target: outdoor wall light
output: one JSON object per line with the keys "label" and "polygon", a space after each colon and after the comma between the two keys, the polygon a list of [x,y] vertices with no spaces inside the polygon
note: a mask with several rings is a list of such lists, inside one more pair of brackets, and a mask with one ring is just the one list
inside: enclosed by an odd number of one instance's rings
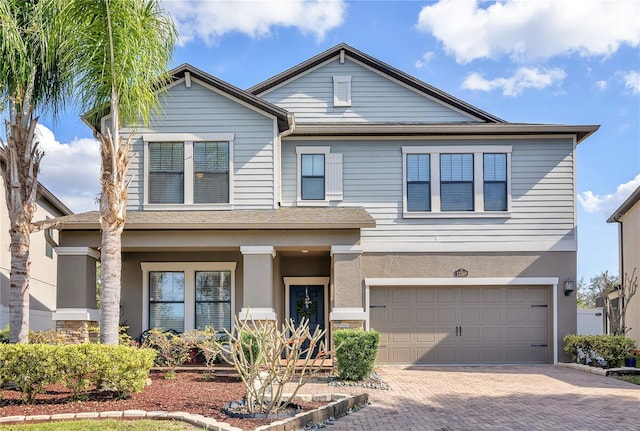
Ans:
{"label": "outdoor wall light", "polygon": [[570,278],[569,278],[564,281],[564,292],[565,296],[569,296],[575,289],[575,281]]}

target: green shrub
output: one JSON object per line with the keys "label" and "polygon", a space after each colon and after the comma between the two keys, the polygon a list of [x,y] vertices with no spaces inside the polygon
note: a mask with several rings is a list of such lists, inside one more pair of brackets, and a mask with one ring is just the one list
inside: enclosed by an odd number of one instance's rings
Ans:
{"label": "green shrub", "polygon": [[96,387],[114,391],[119,398],[127,398],[135,393],[140,392],[144,389],[149,372],[154,363],[156,353],[154,350],[145,348],[137,348],[129,346],[95,345],[99,348],[94,351],[96,361],[100,365],[96,371],[95,375]]}
{"label": "green shrub", "polygon": [[337,377],[342,380],[351,380],[356,381],[361,380],[369,376],[373,370],[379,346],[380,338],[380,333],[373,330],[366,331],[362,330],[344,329],[334,331],[333,336],[334,345],[336,350],[337,373]]}
{"label": "green shrub", "polygon": [[620,335],[579,335],[569,334],[564,337],[565,346],[564,351],[579,363],[595,366],[600,366],[608,368],[619,367],[623,365],[625,358],[630,357],[636,347],[634,340]]}
{"label": "green shrub", "polygon": [[0,369],[0,380],[4,382],[12,382],[21,393],[23,402],[32,402],[37,395],[46,391],[46,386],[59,380],[59,372],[57,361],[60,355],[61,346],[41,344],[2,344],[0,348],[0,361],[3,365]]}
{"label": "green shrub", "polygon": [[59,345],[64,344],[67,340],[65,336],[60,332],[53,329],[48,329],[50,330],[36,331],[29,330],[29,344],[44,344]]}
{"label": "green shrub", "polygon": [[168,377],[175,376],[175,368],[188,360],[190,356],[189,354],[192,347],[187,341],[178,334],[168,331],[164,331],[159,328],[152,328],[146,332],[142,338],[142,347],[153,349],[158,354],[155,358],[155,364],[159,366],[165,366],[169,368]]}
{"label": "green shrub", "polygon": [[125,398],[143,389],[155,355],[154,351],[147,349],[138,349],[126,346],[115,346],[95,344],[69,345],[26,344],[0,344],[0,382],[12,382],[21,393],[24,402],[33,402],[37,395],[46,391],[46,386],[53,383],[60,382],[72,391],[76,398],[81,398],[83,393],[93,384],[97,387],[112,390],[121,398]]}
{"label": "green shrub", "polygon": [[9,326],[7,325],[4,329],[0,330],[0,343],[9,343],[9,338],[10,340],[9,333]]}

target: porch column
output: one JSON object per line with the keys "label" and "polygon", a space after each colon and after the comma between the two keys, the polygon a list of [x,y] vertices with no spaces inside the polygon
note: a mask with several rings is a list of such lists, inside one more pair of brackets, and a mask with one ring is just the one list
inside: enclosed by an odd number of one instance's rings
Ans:
{"label": "porch column", "polygon": [[331,324],[331,329],[358,328],[365,328],[367,314],[364,308],[365,300],[363,290],[363,282],[361,264],[362,247],[358,246],[331,246],[332,266],[332,296],[331,311],[329,317]]}
{"label": "porch column", "polygon": [[276,316],[274,302],[273,271],[273,260],[275,256],[275,249],[271,246],[241,246],[240,250],[243,255],[243,304],[239,317],[240,319],[267,320],[276,321]]}
{"label": "porch column", "polygon": [[89,329],[98,326],[99,316],[96,300],[96,263],[100,258],[100,252],[88,247],[57,247],[55,250],[58,256],[57,263],[57,305],[56,310],[53,314],[53,319],[56,323],[56,329],[62,333],[69,343],[78,343],[87,342],[95,338],[97,334]]}

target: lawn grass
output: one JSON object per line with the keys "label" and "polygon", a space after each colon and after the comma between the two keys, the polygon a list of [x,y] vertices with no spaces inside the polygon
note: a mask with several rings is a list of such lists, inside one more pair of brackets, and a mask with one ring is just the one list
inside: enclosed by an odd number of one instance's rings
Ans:
{"label": "lawn grass", "polygon": [[617,376],[616,378],[633,384],[640,385],[640,375],[626,375],[622,376]]}
{"label": "lawn grass", "polygon": [[121,420],[109,419],[107,420],[90,420],[60,421],[31,424],[8,425],[0,426],[0,430],[23,431],[153,431],[157,430],[182,431],[194,431],[200,429],[186,423],[178,421],[162,420]]}

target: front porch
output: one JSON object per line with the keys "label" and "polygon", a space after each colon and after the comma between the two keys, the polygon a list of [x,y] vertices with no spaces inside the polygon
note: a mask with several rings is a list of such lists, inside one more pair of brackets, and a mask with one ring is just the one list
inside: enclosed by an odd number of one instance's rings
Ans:
{"label": "front porch", "polygon": [[[264,224],[263,229],[240,229],[208,222],[200,226],[178,229],[163,222],[154,213],[154,223],[145,222],[142,229],[143,213],[130,217],[122,237],[122,281],[120,322],[134,338],[150,327],[162,327],[180,332],[212,326],[217,330],[231,329],[235,317],[281,322],[285,319],[307,317],[313,324],[325,329],[364,327],[366,318],[364,290],[361,263],[360,228],[369,226],[374,222],[364,210],[331,212],[339,218],[328,223],[326,218],[307,223],[308,229],[300,229],[297,224],[290,224],[291,229],[283,228],[283,223]],[[60,233],[58,295],[58,309],[54,316],[59,329],[81,328],[97,325],[96,286],[96,263],[99,259],[100,232],[85,220],[69,220]],[[86,335],[79,333],[77,342],[86,340]]]}

